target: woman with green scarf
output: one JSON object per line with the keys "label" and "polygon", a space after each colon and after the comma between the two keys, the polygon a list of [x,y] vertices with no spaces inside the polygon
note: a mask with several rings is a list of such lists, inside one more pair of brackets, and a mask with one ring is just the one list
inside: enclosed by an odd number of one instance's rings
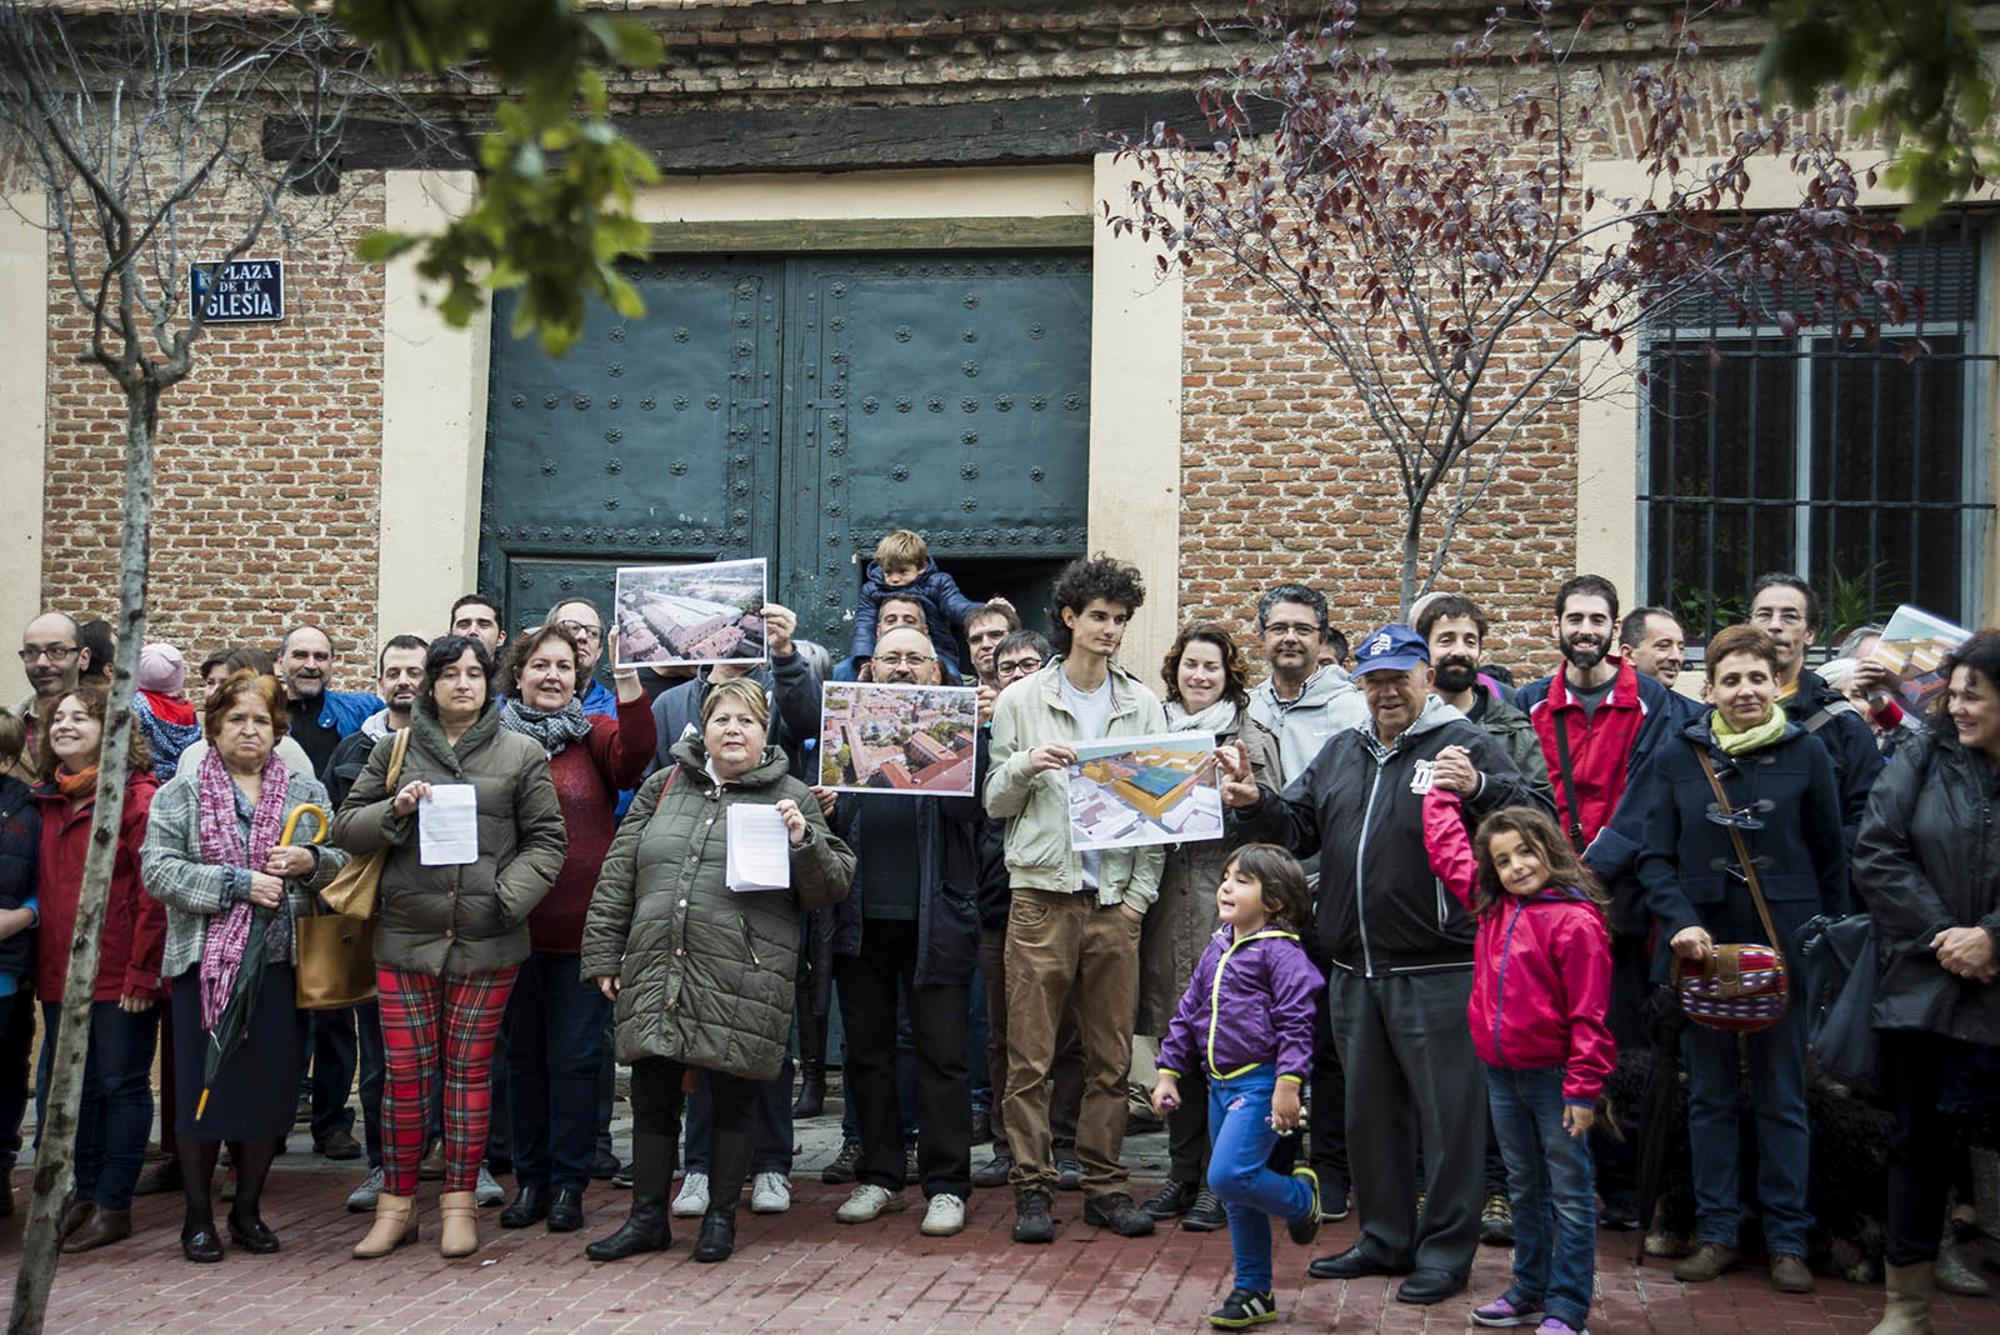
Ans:
{"label": "woman with green scarf", "polygon": [[[1759,627],[1738,624],[1715,635],[1705,648],[1710,708],[1674,742],[1665,743],[1646,771],[1642,793],[1649,814],[1637,871],[1659,929],[1655,976],[1665,979],[1670,953],[1692,963],[1706,959],[1717,944],[1772,944],[1783,952],[1791,979],[1800,977],[1792,943],[1800,927],[1819,913],[1845,913],[1848,872],[1832,758],[1818,739],[1790,720],[1777,702],[1777,647]],[[1810,1292],[1814,1281],[1807,1267],[1809,1136],[1805,1084],[1805,1008],[1796,997],[1778,1024],[1746,1035],[1689,1024],[1682,1037],[1682,1057],[1688,1080],[1699,1247],[1674,1270],[1682,1282],[1708,1282],[1740,1263],[1739,1074],[1747,1069],[1758,1144],[1757,1193],[1773,1285],[1782,1292]],[[1779,940],[1768,942],[1732,837],[1732,825],[1747,849]],[[1701,762],[1704,753],[1717,774],[1732,814],[1724,816]],[[1738,1037],[1748,1046],[1747,1063],[1739,1061]]]}

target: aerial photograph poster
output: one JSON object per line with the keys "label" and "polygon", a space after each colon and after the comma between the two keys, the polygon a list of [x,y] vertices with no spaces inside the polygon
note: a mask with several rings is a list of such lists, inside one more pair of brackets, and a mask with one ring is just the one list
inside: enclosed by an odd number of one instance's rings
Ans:
{"label": "aerial photograph poster", "polygon": [[1223,807],[1213,758],[1214,736],[1206,733],[1180,733],[1076,744],[1077,761],[1067,769],[1072,850],[1100,850],[1213,839],[1223,835]]}
{"label": "aerial photograph poster", "polygon": [[761,664],[767,656],[761,612],[767,599],[767,562],[762,558],[683,565],[635,566],[618,568],[614,602],[619,633],[617,666],[658,668],[720,664]]}
{"label": "aerial photograph poster", "polygon": [[976,688],[864,683],[826,683],[823,687],[820,747],[820,783],[838,791],[969,797],[974,796],[978,713]]}
{"label": "aerial photograph poster", "polygon": [[1916,713],[1923,714],[1948,684],[1940,673],[1944,659],[1969,638],[1968,630],[1911,605],[1898,606],[1869,657],[1897,674],[1904,707]]}

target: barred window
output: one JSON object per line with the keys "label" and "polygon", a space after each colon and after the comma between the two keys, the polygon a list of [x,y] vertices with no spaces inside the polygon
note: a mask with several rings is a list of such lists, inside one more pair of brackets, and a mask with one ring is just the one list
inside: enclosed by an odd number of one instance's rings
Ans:
{"label": "barred window", "polygon": [[[1766,570],[1795,570],[1807,575],[1820,595],[1826,635],[1885,615],[1906,601],[1970,625],[1979,621],[1984,543],[1991,505],[1984,440],[1986,365],[1994,360],[1981,318],[1981,225],[1962,212],[1902,239],[1894,261],[1904,284],[1921,284],[1926,298],[1918,324],[1884,327],[1879,344],[1838,340],[1828,331],[1739,328],[1720,305],[1686,305],[1646,337],[1640,511],[1643,601],[1675,610],[1694,642],[1747,617],[1751,585]],[[1902,347],[1914,336],[1928,349],[1906,363]]]}

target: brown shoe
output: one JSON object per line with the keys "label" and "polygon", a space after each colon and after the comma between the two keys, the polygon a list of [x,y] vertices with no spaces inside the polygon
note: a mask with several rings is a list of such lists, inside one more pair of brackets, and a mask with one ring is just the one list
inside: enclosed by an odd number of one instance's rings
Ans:
{"label": "brown shoe", "polygon": [[1778,1253],[1771,1256],[1769,1270],[1772,1283],[1777,1291],[1790,1294],[1812,1294],[1816,1287],[1815,1279],[1802,1258],[1796,1255]]}
{"label": "brown shoe", "polygon": [[61,1223],[60,1235],[64,1240],[69,1237],[89,1219],[96,1208],[91,1201],[75,1200],[66,1208]]}
{"label": "brown shoe", "polygon": [[130,1210],[112,1210],[97,1208],[81,1226],[64,1241],[61,1249],[64,1254],[75,1254],[90,1251],[129,1238],[132,1232]]}
{"label": "brown shoe", "polygon": [[440,1255],[448,1259],[472,1255],[480,1248],[476,1222],[478,1206],[474,1192],[444,1192],[439,1199],[441,1224]]}
{"label": "brown shoe", "polygon": [[439,1181],[443,1179],[445,1170],[444,1151],[443,1143],[439,1141],[432,1144],[420,1161],[418,1175],[420,1181]]}
{"label": "brown shoe", "polygon": [[353,1249],[352,1254],[356,1259],[373,1259],[385,1256],[418,1237],[418,1228],[415,1197],[397,1197],[384,1191],[377,1197],[375,1218],[370,1230]]}
{"label": "brown shoe", "polygon": [[1741,1258],[1739,1249],[1712,1242],[1702,1242],[1693,1254],[1675,1265],[1673,1275],[1676,1280],[1685,1283],[1709,1283],[1739,1267]]}

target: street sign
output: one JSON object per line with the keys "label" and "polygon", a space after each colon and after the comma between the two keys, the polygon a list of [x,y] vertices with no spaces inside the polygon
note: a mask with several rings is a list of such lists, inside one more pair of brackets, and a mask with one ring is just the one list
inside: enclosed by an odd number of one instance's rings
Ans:
{"label": "street sign", "polygon": [[276,259],[244,259],[223,265],[195,264],[190,266],[190,290],[191,314],[208,324],[275,322],[284,319],[285,309],[283,261]]}

